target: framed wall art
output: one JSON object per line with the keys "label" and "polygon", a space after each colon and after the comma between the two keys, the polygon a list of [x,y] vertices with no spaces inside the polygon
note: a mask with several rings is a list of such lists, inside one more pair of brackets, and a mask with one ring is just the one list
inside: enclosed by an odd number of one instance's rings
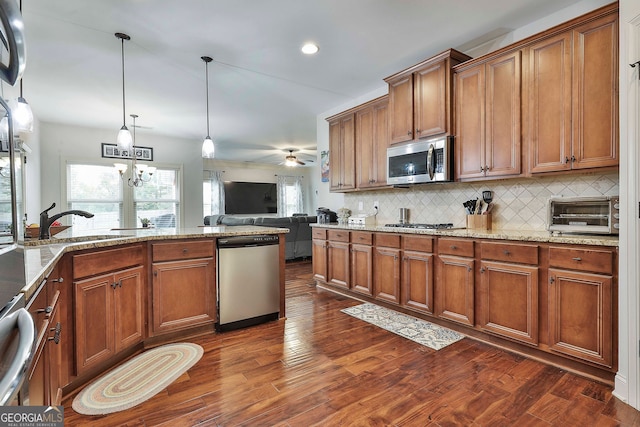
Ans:
{"label": "framed wall art", "polygon": [[149,147],[134,146],[132,151],[134,152],[130,154],[127,150],[120,150],[116,144],[102,143],[102,157],[105,158],[128,159],[132,158],[134,153],[136,160],[149,161],[153,161],[153,148]]}
{"label": "framed wall art", "polygon": [[320,170],[321,168],[321,181],[324,182],[329,182],[329,151],[321,151]]}

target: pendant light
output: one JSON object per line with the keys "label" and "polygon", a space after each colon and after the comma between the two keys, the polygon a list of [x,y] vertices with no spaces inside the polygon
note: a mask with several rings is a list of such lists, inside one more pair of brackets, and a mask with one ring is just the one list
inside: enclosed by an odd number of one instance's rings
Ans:
{"label": "pendant light", "polygon": [[[13,110],[13,116],[14,132],[18,133],[21,132],[33,132],[33,127],[34,117],[31,108],[23,96],[23,80],[21,77],[20,82],[20,94],[17,99],[17,103]],[[20,0],[19,5],[20,12],[22,15],[22,0]]]}
{"label": "pendant light", "polygon": [[214,158],[215,150],[213,141],[210,136],[209,115],[209,92],[208,69],[208,65],[213,59],[207,56],[202,56],[201,58],[205,63],[206,90],[206,111],[207,131],[207,135],[203,141],[202,150],[202,158]]}
{"label": "pendant light", "polygon": [[117,144],[120,150],[130,153],[133,148],[133,143],[132,136],[126,125],[125,98],[125,83],[124,60],[124,40],[131,40],[129,35],[122,33],[115,33],[115,37],[121,40],[122,75],[122,101],[123,109],[122,107],[123,124],[117,136]]}

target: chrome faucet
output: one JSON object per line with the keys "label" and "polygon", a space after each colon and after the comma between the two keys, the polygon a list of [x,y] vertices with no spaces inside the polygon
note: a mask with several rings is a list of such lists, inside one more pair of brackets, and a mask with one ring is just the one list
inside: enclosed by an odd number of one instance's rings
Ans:
{"label": "chrome faucet", "polygon": [[78,215],[90,218],[95,215],[88,212],[80,210],[71,210],[63,212],[56,214],[51,217],[48,216],[48,212],[56,206],[55,201],[49,208],[40,213],[40,217],[39,238],[41,240],[50,238],[49,228],[55,221],[63,216],[68,215]]}

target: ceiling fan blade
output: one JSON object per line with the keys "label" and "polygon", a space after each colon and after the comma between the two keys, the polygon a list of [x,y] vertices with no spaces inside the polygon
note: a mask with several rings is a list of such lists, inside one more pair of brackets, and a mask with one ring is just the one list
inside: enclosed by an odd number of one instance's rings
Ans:
{"label": "ceiling fan blade", "polygon": [[295,161],[297,164],[301,165],[305,165],[305,163],[301,161],[296,158]]}

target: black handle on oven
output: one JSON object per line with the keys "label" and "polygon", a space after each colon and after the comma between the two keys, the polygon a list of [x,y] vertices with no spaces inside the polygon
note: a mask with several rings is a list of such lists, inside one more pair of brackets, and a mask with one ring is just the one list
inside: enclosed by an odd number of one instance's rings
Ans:
{"label": "black handle on oven", "polygon": [[36,334],[36,329],[34,321],[30,313],[24,307],[8,315],[0,321],[0,336],[6,339],[12,330],[18,328],[19,342],[15,355],[3,377],[0,380],[0,405],[7,405],[15,395],[22,385],[26,377],[35,346]]}

